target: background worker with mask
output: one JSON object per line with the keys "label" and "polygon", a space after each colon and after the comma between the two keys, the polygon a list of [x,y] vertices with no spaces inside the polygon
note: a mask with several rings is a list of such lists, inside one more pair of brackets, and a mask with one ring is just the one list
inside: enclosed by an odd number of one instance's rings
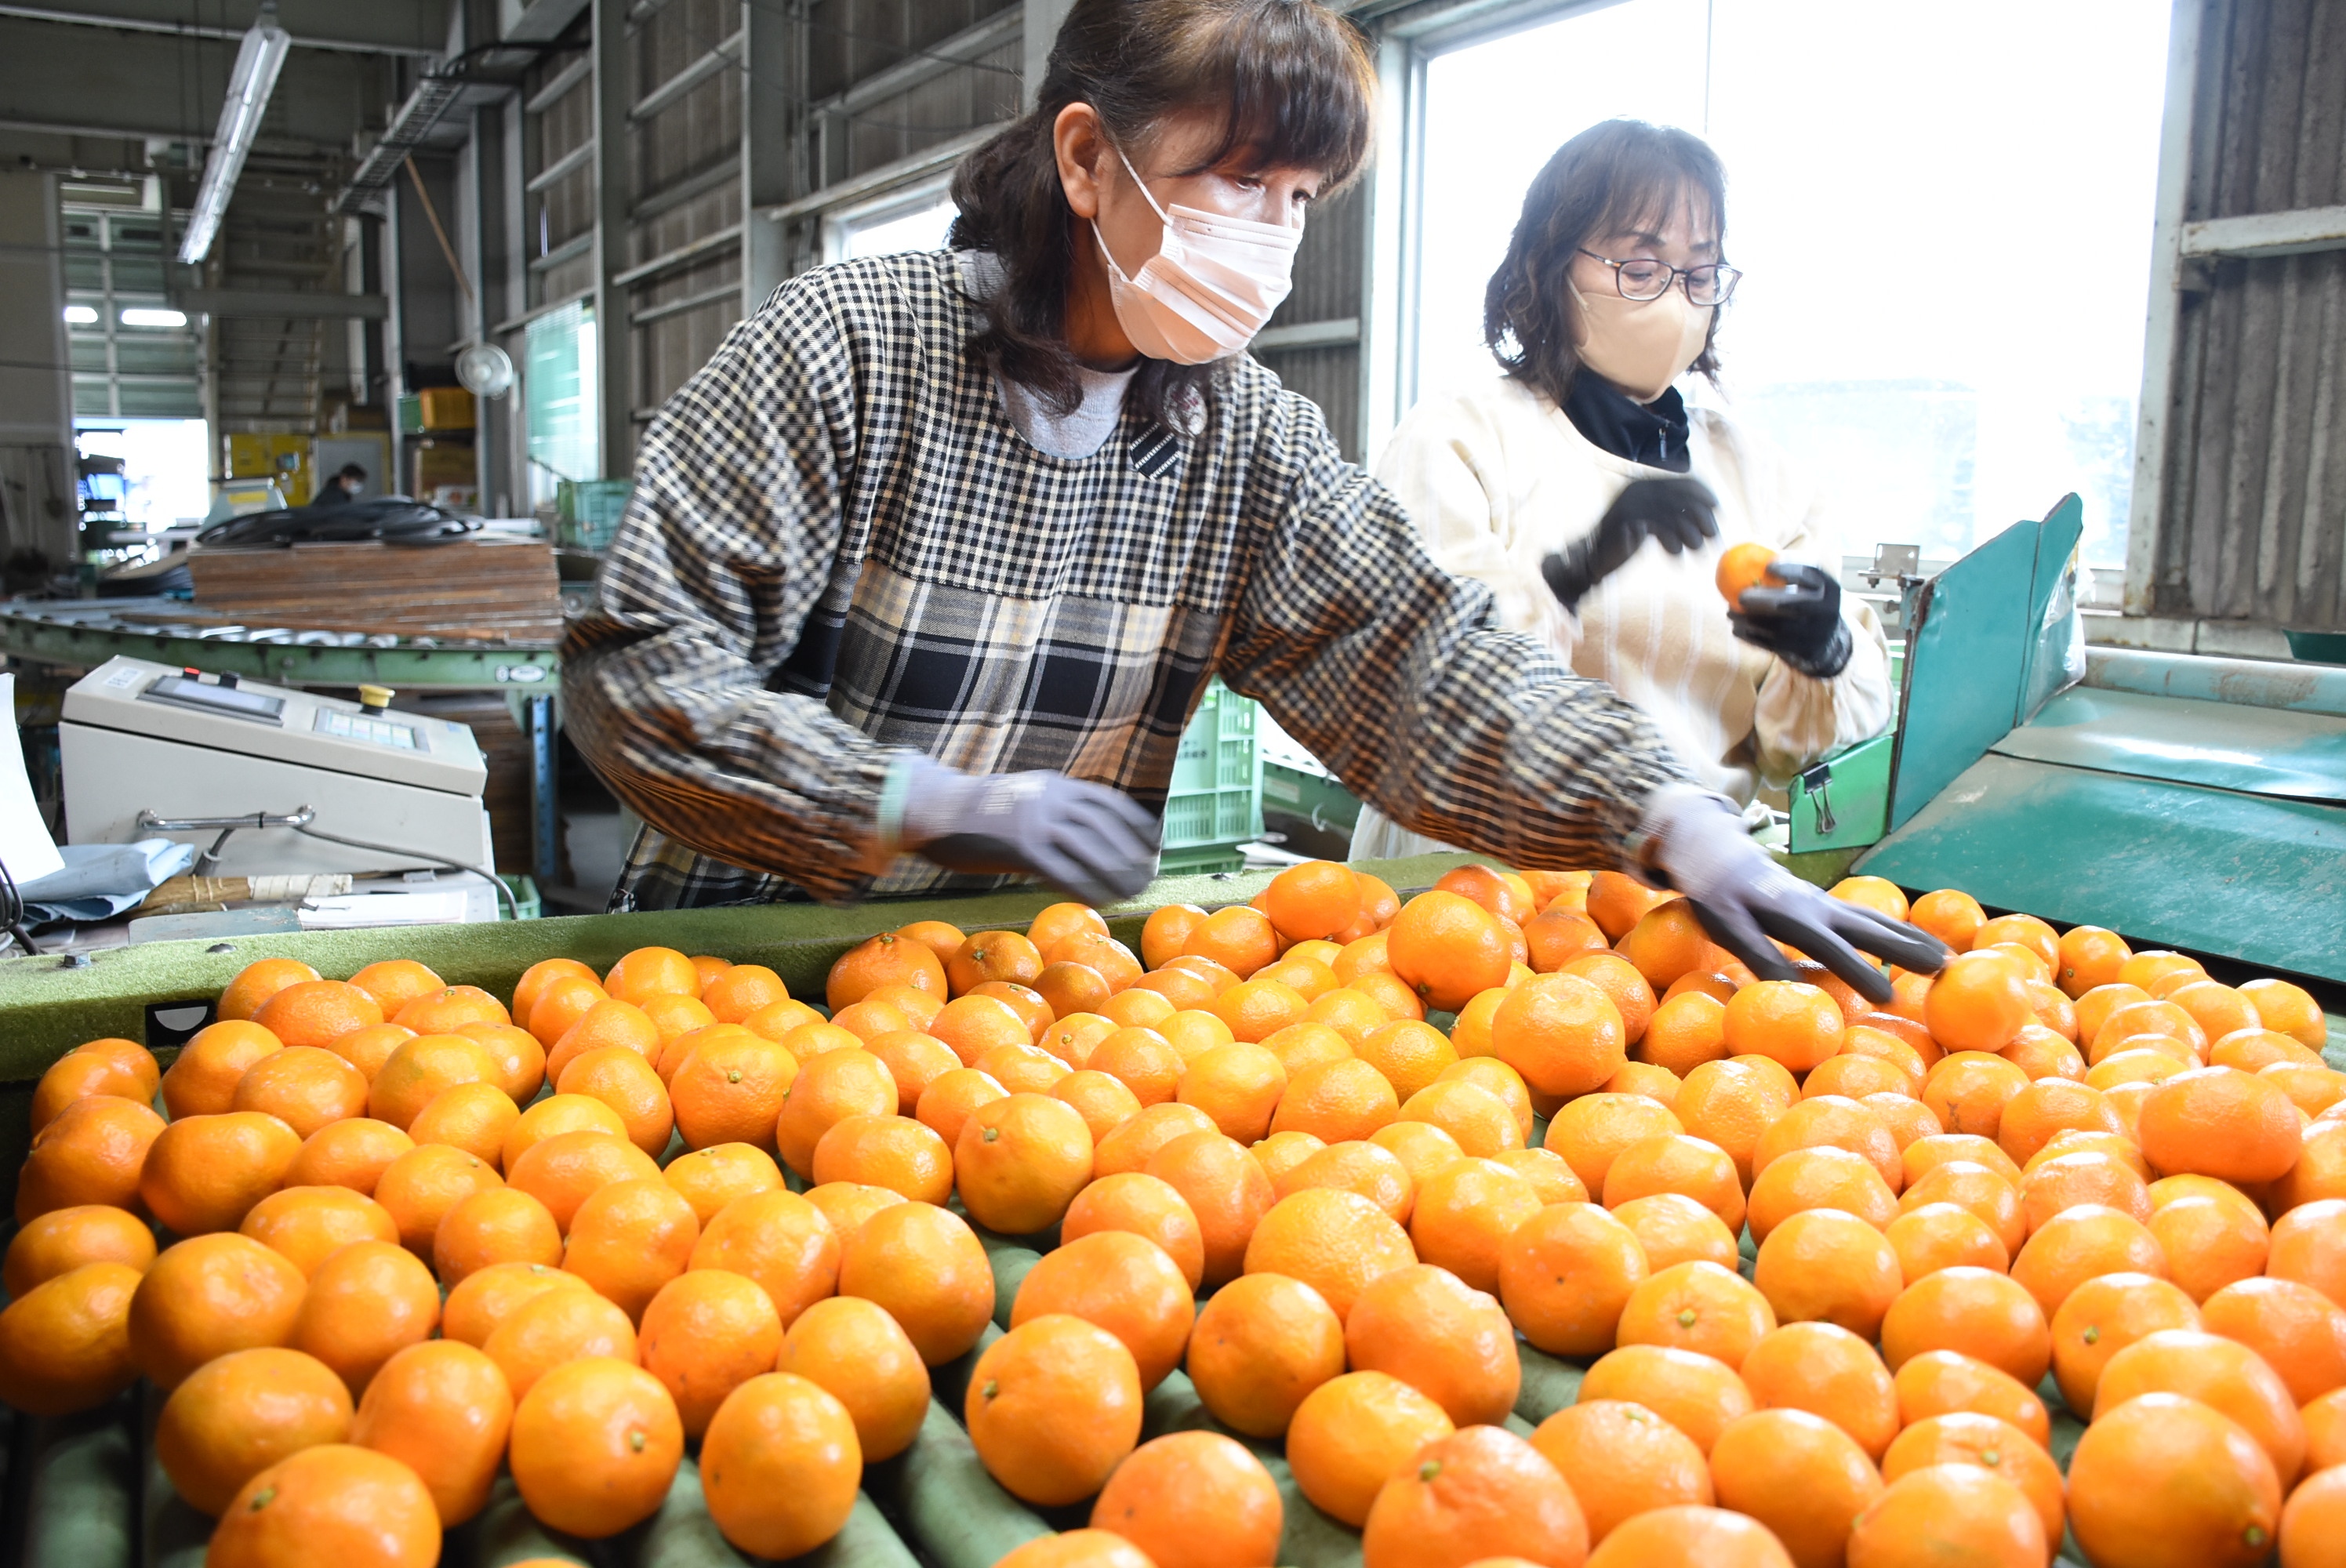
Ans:
{"label": "background worker with mask", "polygon": [[1250,696],[1398,822],[1529,867],[1631,866],[1682,890],[1754,971],[1790,978],[1773,934],[1888,997],[1888,983],[1852,947],[1930,969],[1945,956],[1932,939],[1800,884],[1763,856],[1637,710],[1492,617],[1489,593],[1433,565],[1392,496],[1342,457],[1315,407],[1241,353],[1284,297],[1307,206],[1355,172],[1369,144],[1373,73],[1357,34],[1315,0],[1077,0],[1058,35],[1034,111],[972,155],[955,175],[954,250],[866,259],[798,276],[740,327],[652,423],[638,453],[634,495],[598,585],[597,612],[575,626],[563,657],[570,732],[617,793],[647,820],[614,896],[622,908],[814,897],[833,901],[1031,876],[1093,903],[1137,892],[1154,872],[1160,806],[1184,726],[1212,674]]}
{"label": "background worker with mask", "polygon": [[[1505,375],[1480,389],[1421,403],[1396,429],[1378,474],[1402,499],[1439,565],[1492,587],[1504,624],[1539,637],[1582,675],[1606,681],[1648,715],[1702,784],[1747,805],[1763,785],[1780,786],[1825,754],[1882,731],[1892,710],[1885,639],[1871,607],[1843,601],[1829,563],[1840,555],[1811,487],[1773,447],[1714,409],[1688,409],[1675,385],[1689,370],[1715,376],[1718,321],[1739,274],[1723,263],[1724,174],[1715,152],[1690,133],[1620,119],[1594,126],[1562,147],[1530,187],[1505,259],[1487,287],[1484,336]],[[1714,585],[1720,552],[1749,540],[1799,558],[1777,563],[1782,581],[1750,590],[1732,615]],[[1361,857],[1419,853],[1433,846],[1372,807],[1363,810],[1352,848]]]}

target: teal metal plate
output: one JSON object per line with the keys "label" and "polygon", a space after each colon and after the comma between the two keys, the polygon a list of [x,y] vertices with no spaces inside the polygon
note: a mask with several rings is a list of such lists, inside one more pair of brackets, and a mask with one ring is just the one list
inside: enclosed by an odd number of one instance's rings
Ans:
{"label": "teal metal plate", "polygon": [[2031,631],[2028,616],[2041,525],[2025,522],[2008,528],[1936,576],[1920,591],[1917,625],[1910,634],[1889,819],[1892,830],[1907,821],[2014,727],[2030,653]]}
{"label": "teal metal plate", "polygon": [[2030,723],[2013,731],[1993,748],[2000,755],[2150,779],[2168,779],[2240,792],[2346,803],[2346,718],[2078,687],[2057,694]]}
{"label": "teal metal plate", "polygon": [[[1895,735],[1884,734],[1838,752],[1794,780],[1788,789],[1789,852],[1796,854],[1870,845],[1882,838],[1886,828],[1891,766],[1896,744]],[[1810,789],[1808,780],[1821,769],[1831,770],[1821,789]]]}
{"label": "teal metal plate", "polygon": [[2064,614],[2055,615],[2054,600],[2066,576],[2083,531],[2082,502],[2074,493],[2064,496],[2040,525],[2025,626],[2027,636],[2027,664],[2012,722],[2024,723],[2046,697],[2061,688],[2067,677],[2065,667],[2076,613],[2073,600],[2065,603]]}
{"label": "teal metal plate", "polygon": [[1990,754],[1978,761],[1903,826],[1855,863],[1855,870],[1914,888],[1958,887],[1994,908],[2024,911],[2063,923],[2094,923],[2173,946],[2227,955],[2271,969],[2346,982],[2346,808],[2128,777]]}

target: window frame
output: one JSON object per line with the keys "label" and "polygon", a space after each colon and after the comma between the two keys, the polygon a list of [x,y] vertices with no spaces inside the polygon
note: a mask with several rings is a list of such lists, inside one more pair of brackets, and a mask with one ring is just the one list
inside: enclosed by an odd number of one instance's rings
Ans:
{"label": "window frame", "polygon": [[822,264],[833,264],[848,259],[851,240],[854,233],[934,207],[948,199],[954,168],[949,167],[822,212],[820,219],[820,248]]}

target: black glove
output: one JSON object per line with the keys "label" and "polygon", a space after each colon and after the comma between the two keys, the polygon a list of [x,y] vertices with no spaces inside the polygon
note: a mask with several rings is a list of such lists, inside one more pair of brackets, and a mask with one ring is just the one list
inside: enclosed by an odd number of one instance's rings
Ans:
{"label": "black glove", "polygon": [[1816,565],[1779,560],[1770,563],[1769,573],[1783,585],[1766,578],[1742,595],[1739,606],[1730,609],[1729,618],[1737,636],[1778,657],[1797,672],[1825,680],[1838,676],[1849,662],[1853,648],[1850,631],[1841,614],[1841,587],[1830,573]]}
{"label": "black glove", "polygon": [[1926,932],[1834,897],[1790,875],[1755,843],[1729,801],[1688,786],[1666,789],[1648,809],[1642,830],[1653,841],[1648,861],[1675,890],[1686,895],[1707,932],[1763,980],[1795,980],[1798,972],[1768,937],[1789,942],[1878,1004],[1892,1000],[1892,981],[1859,952],[1871,952],[1913,972],[1936,972],[1950,960],[1950,950]]}
{"label": "black glove", "polygon": [[1544,559],[1541,573],[1556,596],[1568,609],[1573,609],[1590,589],[1627,564],[1649,537],[1671,554],[1694,549],[1717,535],[1717,497],[1708,486],[1695,478],[1635,479],[1623,489],[1591,534]]}
{"label": "black glove", "polygon": [[945,869],[965,872],[1033,875],[1069,897],[1096,907],[1137,894],[1156,874],[1162,826],[1148,809],[1117,790],[1042,769],[1011,775],[973,776],[918,757],[904,784],[901,839],[903,847]]}

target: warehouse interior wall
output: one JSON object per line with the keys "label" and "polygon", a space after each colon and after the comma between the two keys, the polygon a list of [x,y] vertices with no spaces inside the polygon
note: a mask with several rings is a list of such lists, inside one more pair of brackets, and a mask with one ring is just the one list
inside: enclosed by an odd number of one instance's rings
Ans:
{"label": "warehouse interior wall", "polygon": [[56,177],[43,172],[0,172],[0,230],[16,242],[0,248],[0,555],[30,550],[58,563],[69,557],[74,540],[75,488],[72,467],[71,392],[66,329],[57,302],[64,299],[62,227]]}
{"label": "warehouse interior wall", "polygon": [[[556,478],[627,477],[638,441],[658,409],[781,280],[842,253],[924,232],[951,166],[1026,104],[1068,0],[394,0],[366,7],[285,0],[280,11],[298,40],[213,258],[168,283],[221,306],[194,316],[202,407],[215,431],[385,429],[408,484],[418,443],[393,429],[399,398],[451,381],[455,355],[477,341],[505,348],[524,383],[482,407],[471,453],[480,509],[508,515],[551,508]],[[2156,243],[2120,640],[2206,651],[2280,653],[2280,629],[2346,626],[2346,14],[2326,0],[2175,0],[2167,178]],[[1384,87],[1376,158],[1362,181],[1313,211],[1290,296],[1253,351],[1321,410],[1347,454],[1370,460],[1412,396],[1410,208],[1427,176],[1413,65],[1429,45],[1604,10],[1611,0],[1346,0],[1376,55]],[[184,224],[249,0],[230,0],[209,34],[157,33],[134,0],[87,0],[68,9],[0,17],[0,44],[16,59],[87,57],[108,90],[62,95],[45,72],[13,73],[0,102],[0,159],[75,188],[157,180],[165,227]],[[593,395],[592,410],[529,395],[532,351]]]}

